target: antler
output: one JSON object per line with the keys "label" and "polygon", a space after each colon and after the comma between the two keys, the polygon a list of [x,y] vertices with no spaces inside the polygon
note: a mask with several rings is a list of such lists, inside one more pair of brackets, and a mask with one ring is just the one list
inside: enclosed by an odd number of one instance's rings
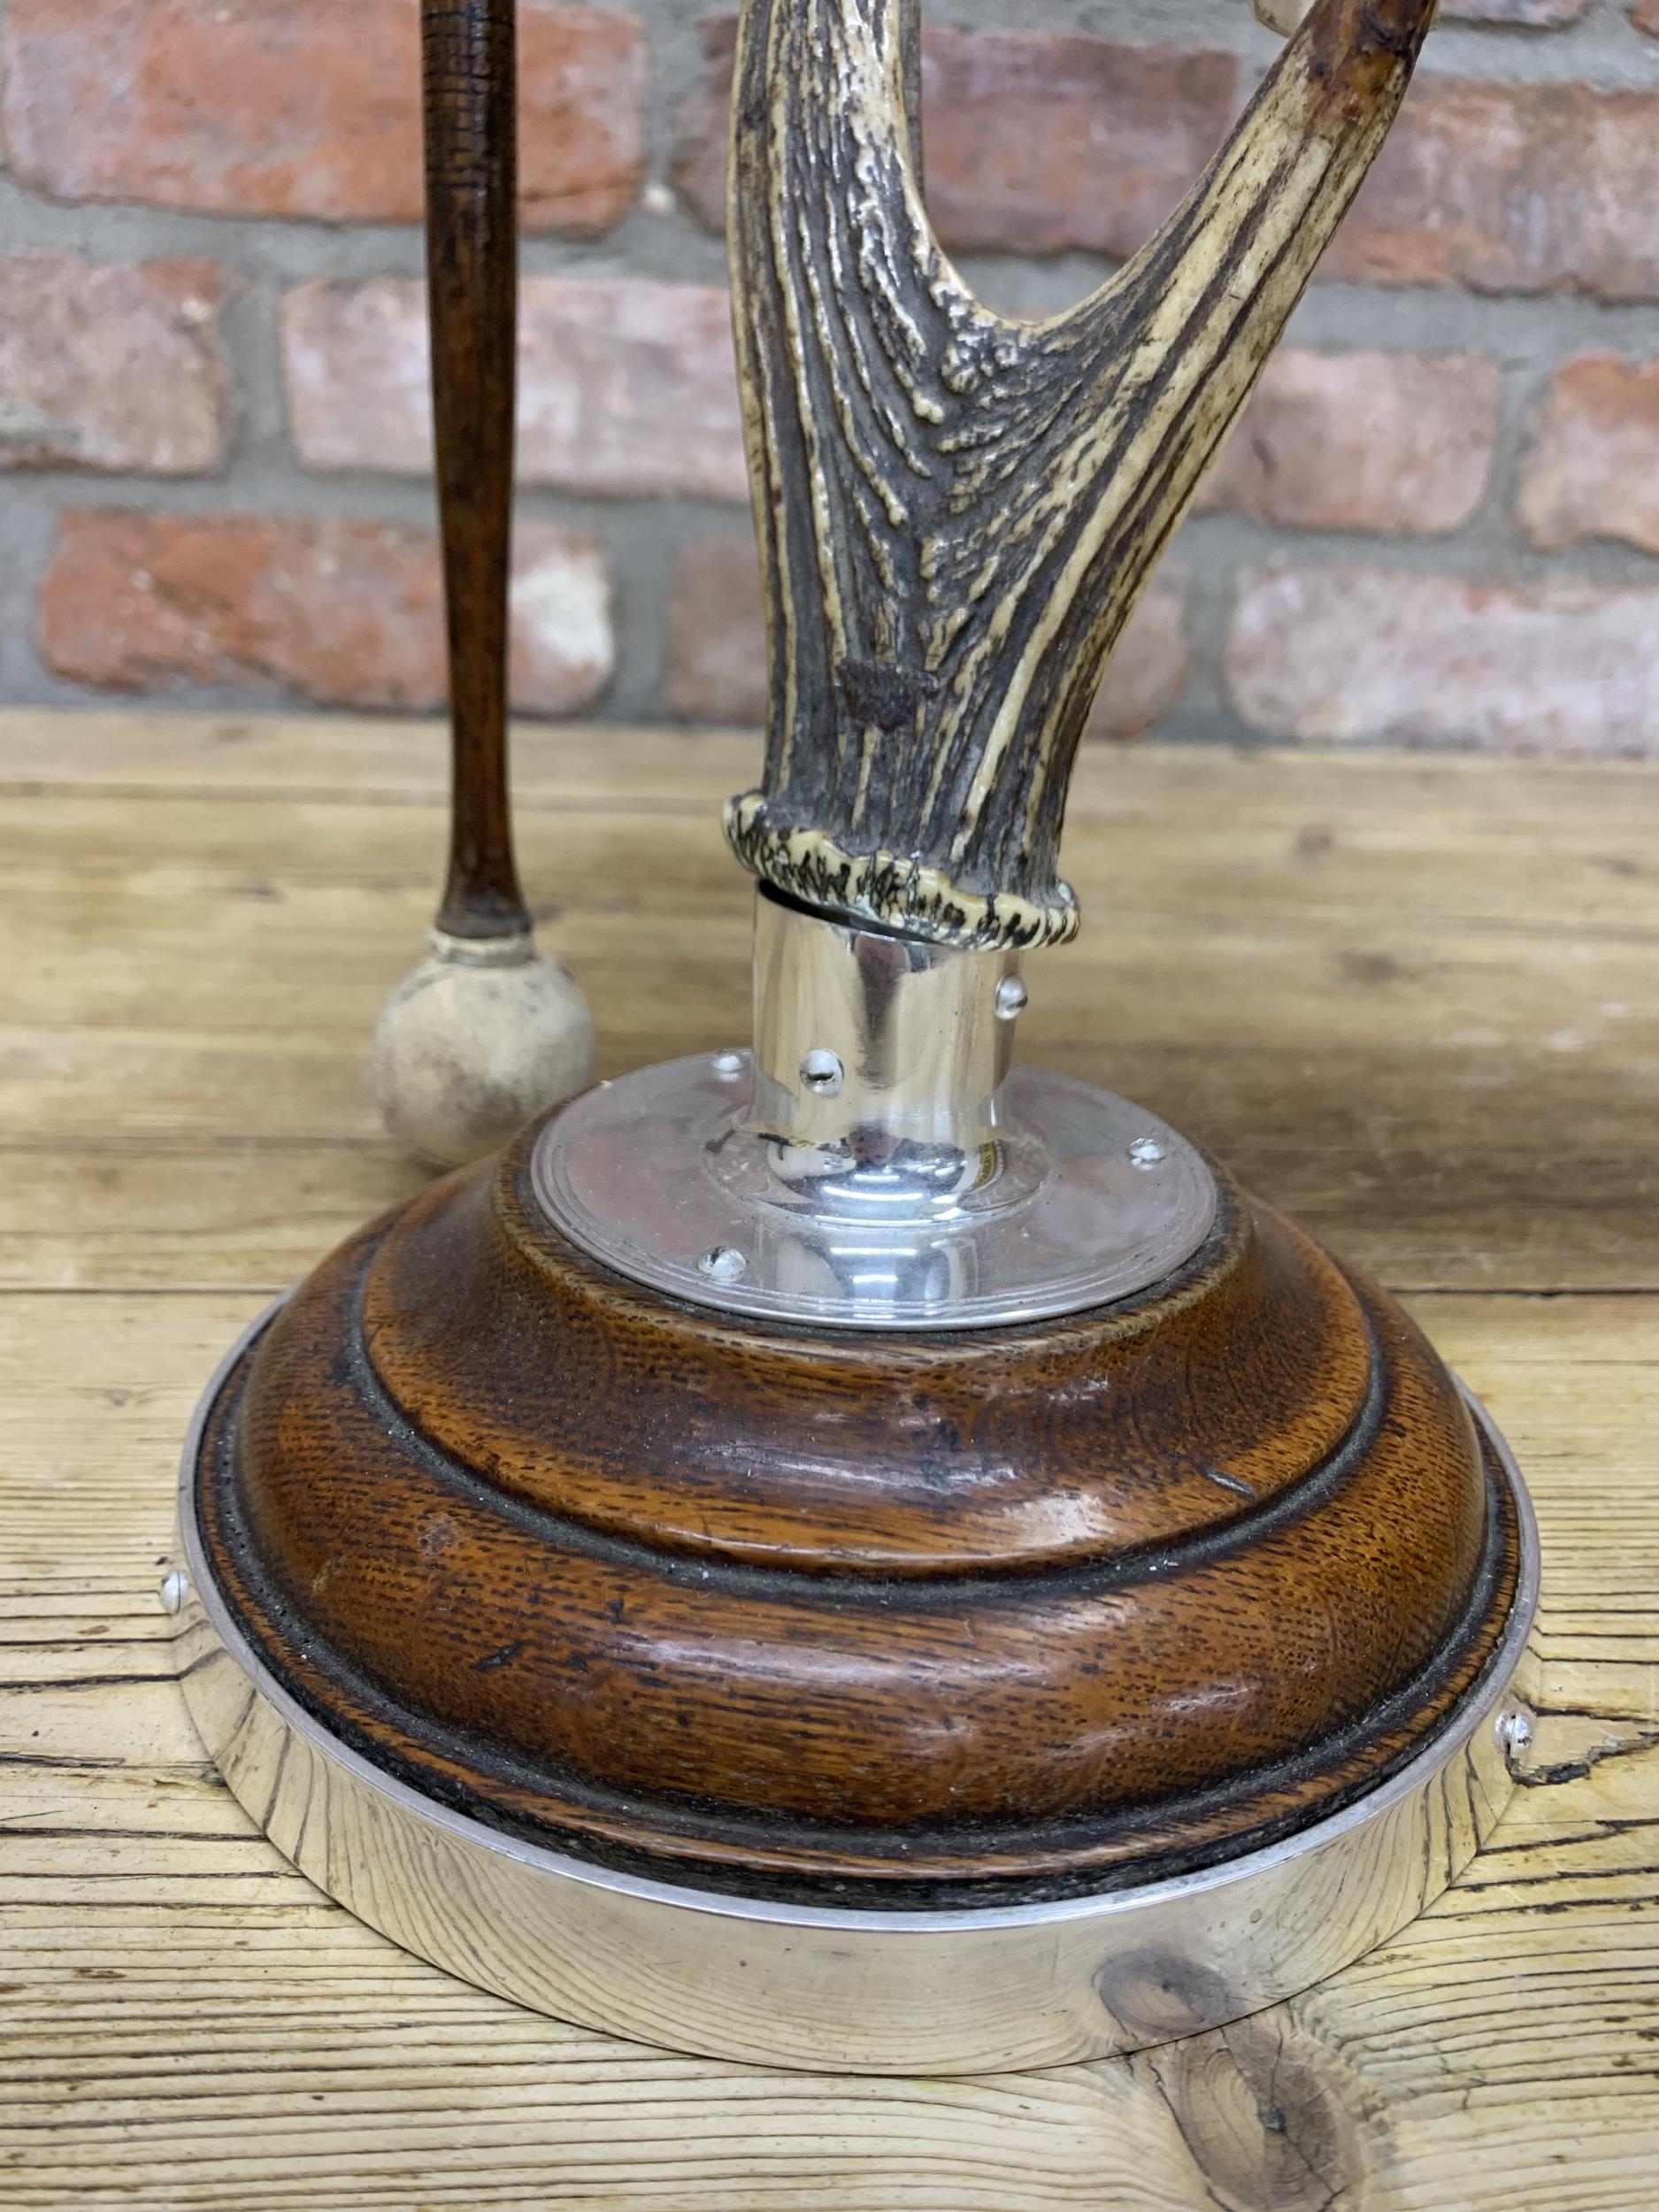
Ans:
{"label": "antler", "polygon": [[1073,756],[1100,677],[1154,566],[1386,133],[1433,13],[1434,0],[1321,0],[1216,158],[1159,235],[1102,289],[1065,316],[1020,324],[984,308],[937,245],[923,207],[904,90],[905,0],[747,0],[740,31],[733,124],[730,247],[749,469],[768,602],[772,707],[763,786],[728,808],[727,832],[741,859],[773,887],[818,910],[964,946],[1060,941],[1076,932],[1076,902],[1055,869]]}

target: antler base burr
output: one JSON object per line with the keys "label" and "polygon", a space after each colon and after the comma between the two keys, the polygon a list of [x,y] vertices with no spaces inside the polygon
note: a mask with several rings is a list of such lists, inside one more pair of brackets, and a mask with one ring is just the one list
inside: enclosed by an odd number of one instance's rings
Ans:
{"label": "antler base burr", "polygon": [[[1524,1488],[1495,1432],[1395,1303],[1125,1101],[1013,1064],[1025,958],[1079,926],[1056,864],[1068,772],[1095,680],[1149,572],[1388,127],[1433,0],[1322,0],[1161,237],[1070,317],[1016,326],[975,301],[926,227],[913,122],[915,14],[893,0],[747,0],[738,44],[733,171],[733,284],[773,675],[763,781],[727,810],[733,849],[758,879],[754,1045],[626,1077],[532,1125],[489,1166],[457,1172],[362,1231],[255,1329],[208,1391],[184,1457],[185,1689],[206,1744],[244,1805],[307,1873],[397,1940],[489,1989],[595,2026],[741,2059],[870,2071],[1052,2066],[1214,2026],[1303,1987],[1389,1936],[1452,1880],[1502,1811],[1525,1721],[1516,1685],[1537,1597],[1537,1555]],[[474,875],[458,933],[483,935],[519,908],[508,864]]]}

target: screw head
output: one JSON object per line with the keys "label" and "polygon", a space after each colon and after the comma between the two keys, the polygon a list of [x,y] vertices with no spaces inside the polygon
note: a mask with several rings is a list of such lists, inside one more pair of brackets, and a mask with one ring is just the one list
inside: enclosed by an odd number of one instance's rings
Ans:
{"label": "screw head", "polygon": [[1166,1158],[1166,1148],[1160,1141],[1151,1136],[1143,1136],[1132,1143],[1128,1148],[1128,1156],[1132,1165],[1138,1170],[1149,1171],[1160,1165]]}
{"label": "screw head", "polygon": [[724,1079],[732,1079],[742,1074],[744,1064],[744,1055],[736,1049],[724,1049],[712,1056],[711,1065],[715,1073]]}
{"label": "screw head", "polygon": [[813,1048],[805,1055],[800,1064],[801,1079],[806,1088],[815,1095],[826,1098],[835,1096],[841,1090],[844,1078],[843,1064],[836,1054],[826,1048]]}
{"label": "screw head", "polygon": [[1497,1724],[1498,1740],[1508,1758],[1514,1761],[1524,1755],[1532,1743],[1533,1731],[1531,1720],[1525,1712],[1516,1710],[1501,1714]]}
{"label": "screw head", "polygon": [[997,986],[995,1000],[995,1017],[1000,1020],[1012,1022],[1023,1011],[1028,1002],[1028,991],[1023,981],[1017,977],[1010,976],[1003,979]]}
{"label": "screw head", "polygon": [[181,1609],[189,1590],[188,1578],[182,1570],[176,1568],[168,1571],[159,1585],[158,1596],[164,1609],[170,1615],[176,1615]]}
{"label": "screw head", "polygon": [[715,1282],[732,1283],[742,1279],[747,1271],[747,1259],[741,1252],[731,1247],[718,1246],[706,1254],[698,1263],[699,1271]]}

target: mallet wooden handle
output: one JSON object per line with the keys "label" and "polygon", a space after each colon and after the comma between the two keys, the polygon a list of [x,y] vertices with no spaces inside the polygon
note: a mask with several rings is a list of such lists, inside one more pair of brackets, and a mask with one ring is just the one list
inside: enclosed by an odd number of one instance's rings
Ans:
{"label": "mallet wooden handle", "polygon": [[429,311],[436,457],[443,561],[452,730],[451,840],[449,874],[437,926],[463,938],[518,935],[531,927],[514,863],[507,775],[507,635],[516,376],[517,277],[516,28],[514,0],[421,0]]}
{"label": "mallet wooden handle", "polygon": [[764,782],[727,810],[737,854],[762,878],[813,908],[964,945],[1040,943],[1073,933],[1076,903],[1056,874],[1057,847],[1074,753],[1100,677],[1158,557],[1239,411],[1387,130],[1432,17],[1434,0],[1320,0],[1222,150],[1158,237],[1098,293],[1069,313],[1038,323],[1012,322],[984,308],[939,249],[924,211],[905,116],[906,0],[745,0],[739,37],[730,189],[733,292],[750,474],[768,603],[772,704]]}

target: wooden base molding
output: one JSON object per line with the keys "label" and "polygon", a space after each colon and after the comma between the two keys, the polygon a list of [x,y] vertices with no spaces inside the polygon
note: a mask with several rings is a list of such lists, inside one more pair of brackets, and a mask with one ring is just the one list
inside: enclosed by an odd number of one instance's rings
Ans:
{"label": "wooden base molding", "polygon": [[335,1740],[437,1805],[575,1859],[711,1893],[898,1910],[974,1908],[1105,1893],[1203,1870],[1325,1823],[1411,1763],[1490,1676],[1523,1580],[1522,1505],[1440,1362],[1398,1307],[1223,1176],[1217,1225],[1187,1265],[1142,1297],[1027,1328],[889,1338],[788,1331],[674,1303],[612,1276],[561,1240],[529,1187],[533,1127],[492,1168],[453,1175],[370,1226],[316,1271],[240,1358],[209,1409],[194,1467],[194,1503],[206,1567],[239,1633],[273,1678]]}

